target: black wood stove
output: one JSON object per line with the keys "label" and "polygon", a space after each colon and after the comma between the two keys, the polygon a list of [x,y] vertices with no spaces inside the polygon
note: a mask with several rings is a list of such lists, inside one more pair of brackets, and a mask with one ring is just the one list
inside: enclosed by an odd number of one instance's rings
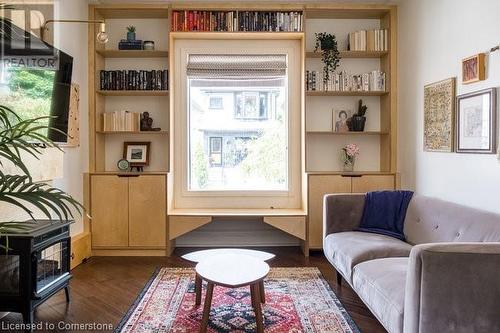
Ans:
{"label": "black wood stove", "polygon": [[72,221],[64,222],[45,220],[25,221],[26,230],[0,237],[0,244],[8,246],[9,250],[0,249],[0,311],[17,312],[22,313],[24,322],[29,325],[33,324],[33,313],[35,308],[64,287],[65,289],[67,303],[69,299],[70,261],[71,246],[69,228]]}

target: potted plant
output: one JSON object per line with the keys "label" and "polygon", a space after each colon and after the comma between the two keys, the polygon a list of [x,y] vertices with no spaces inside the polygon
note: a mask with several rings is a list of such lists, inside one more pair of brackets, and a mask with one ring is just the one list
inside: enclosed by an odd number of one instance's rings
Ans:
{"label": "potted plant", "polygon": [[355,144],[348,144],[341,149],[341,157],[343,165],[343,171],[349,172],[353,171],[356,158],[359,154],[360,152],[359,147]]}
{"label": "potted plant", "polygon": [[321,50],[323,66],[323,72],[324,74],[323,79],[324,83],[328,81],[330,77],[330,73],[334,71],[339,65],[340,61],[340,54],[338,50],[338,46],[336,36],[325,32],[320,33],[315,33],[316,40],[315,49],[315,53],[319,49]]}
{"label": "potted plant", "polygon": [[[40,146],[29,142],[36,141],[47,147],[59,147],[39,131],[50,128],[40,122],[49,117],[22,120],[16,113],[6,106],[0,105],[0,156],[4,160],[0,162],[0,202],[17,207],[32,219],[36,220],[33,210],[35,209],[47,218],[53,220],[65,220],[73,218],[73,211],[82,212],[83,206],[70,195],[59,189],[52,187],[46,183],[34,181],[31,176],[28,168],[22,160],[22,152],[37,158],[41,153]],[[23,229],[23,222],[15,221],[0,221],[0,238],[6,234],[13,233]],[[5,174],[2,163],[9,162],[19,168],[20,174]],[[4,246],[0,245],[3,249],[8,250],[8,238]],[[0,255],[0,266],[2,262]]]}
{"label": "potted plant", "polygon": [[127,29],[127,40],[130,41],[134,41],[136,38],[136,27],[134,26],[129,26],[125,29]]}
{"label": "potted plant", "polygon": [[351,130],[354,131],[360,132],[364,131],[366,121],[366,117],[365,115],[367,110],[367,106],[362,104],[362,100],[360,99],[358,103],[358,110],[352,117],[350,122],[351,126]]}

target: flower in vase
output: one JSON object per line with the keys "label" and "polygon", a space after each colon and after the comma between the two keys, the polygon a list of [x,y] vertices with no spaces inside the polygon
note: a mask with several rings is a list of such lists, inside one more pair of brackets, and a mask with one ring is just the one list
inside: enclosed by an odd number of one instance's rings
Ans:
{"label": "flower in vase", "polygon": [[352,171],[354,166],[355,160],[355,158],[359,155],[360,151],[359,147],[355,144],[349,144],[342,148],[341,153],[342,160],[345,172],[346,171]]}

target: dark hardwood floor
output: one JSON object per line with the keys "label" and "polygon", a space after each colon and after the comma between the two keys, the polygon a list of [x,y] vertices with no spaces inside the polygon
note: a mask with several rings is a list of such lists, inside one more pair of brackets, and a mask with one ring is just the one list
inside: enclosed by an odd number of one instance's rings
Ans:
{"label": "dark hardwood floor", "polygon": [[[156,267],[178,267],[195,266],[180,258],[181,255],[194,249],[180,248],[170,257],[93,257],[73,270],[73,278],[71,282],[71,304],[66,303],[63,290],[37,308],[35,314],[35,322],[46,322],[55,323],[57,328],[59,322],[70,323],[110,323],[115,327],[121,319],[153,273]],[[309,266],[314,266],[319,268],[323,275],[342,302],[362,332],[367,333],[386,332],[347,284],[343,283],[341,289],[337,289],[335,272],[321,252],[313,253],[309,258],[305,258],[298,248],[285,247],[261,249],[276,253],[276,258],[270,262],[271,266],[279,267],[294,266],[300,267]],[[11,313],[0,320],[0,324],[22,322],[21,314]]]}

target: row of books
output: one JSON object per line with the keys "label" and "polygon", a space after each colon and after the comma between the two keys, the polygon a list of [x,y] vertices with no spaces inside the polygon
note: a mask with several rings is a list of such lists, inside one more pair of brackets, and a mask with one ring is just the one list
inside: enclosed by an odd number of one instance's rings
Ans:
{"label": "row of books", "polygon": [[344,71],[331,73],[328,80],[324,80],[323,75],[320,75],[318,71],[306,71],[306,91],[343,91],[347,92],[352,91],[368,92],[373,91],[386,91],[386,74],[378,70],[375,70],[371,72],[362,74],[351,74]]}
{"label": "row of books", "polygon": [[184,11],[174,11],[172,14],[172,31],[221,31],[225,32],[246,31],[268,31],[275,32],[282,31],[287,32],[298,31],[302,31],[302,12],[273,12],[251,11],[206,11],[186,10]]}
{"label": "row of books", "polygon": [[388,51],[388,29],[376,29],[374,30],[363,30],[349,33],[348,40],[349,50],[354,51]]}
{"label": "row of books", "polygon": [[134,70],[110,70],[112,71],[100,70],[100,89],[103,90],[167,90],[169,77],[168,74],[168,70],[142,70],[138,71]]}
{"label": "row of books", "polygon": [[140,119],[141,115],[139,112],[121,111],[116,111],[112,112],[102,113],[102,117],[103,123],[102,130],[106,132],[118,131],[121,132],[136,132],[140,130]]}

